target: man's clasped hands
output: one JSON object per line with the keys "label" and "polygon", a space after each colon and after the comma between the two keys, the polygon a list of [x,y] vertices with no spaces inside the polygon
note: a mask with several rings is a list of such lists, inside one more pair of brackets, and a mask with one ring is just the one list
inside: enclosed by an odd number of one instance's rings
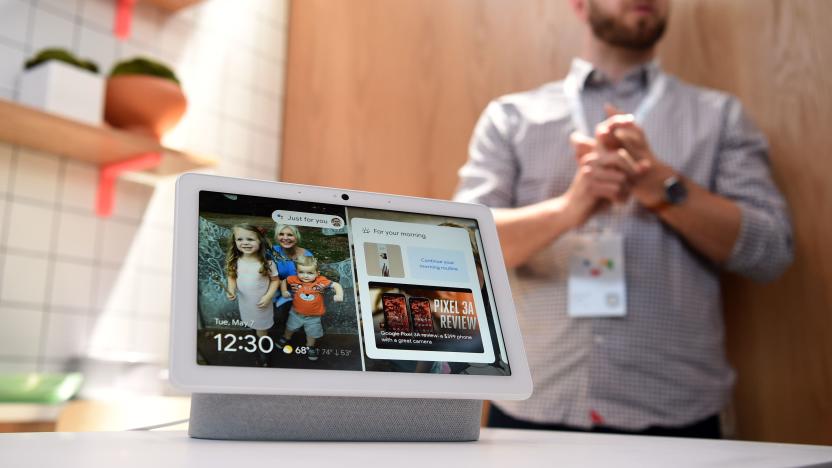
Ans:
{"label": "man's clasped hands", "polygon": [[605,107],[608,117],[596,127],[594,139],[576,132],[570,136],[578,163],[578,168],[569,188],[563,196],[567,212],[577,225],[581,225],[596,212],[608,208],[610,204],[626,202],[631,195],[646,208],[658,207],[664,201],[664,181],[675,174],[674,170],[660,161],[652,150],[643,131],[632,114],[624,114],[610,104]]}

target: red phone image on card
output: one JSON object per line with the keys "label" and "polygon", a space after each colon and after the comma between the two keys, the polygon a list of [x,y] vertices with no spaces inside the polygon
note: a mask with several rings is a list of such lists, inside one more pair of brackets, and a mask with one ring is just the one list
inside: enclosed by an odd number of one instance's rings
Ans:
{"label": "red phone image on card", "polygon": [[385,322],[386,331],[411,332],[411,325],[406,306],[406,300],[404,295],[392,293],[382,293],[382,304]]}
{"label": "red phone image on card", "polygon": [[413,325],[414,331],[421,333],[432,333],[434,330],[434,326],[432,314],[430,306],[430,300],[424,297],[409,297],[409,304]]}

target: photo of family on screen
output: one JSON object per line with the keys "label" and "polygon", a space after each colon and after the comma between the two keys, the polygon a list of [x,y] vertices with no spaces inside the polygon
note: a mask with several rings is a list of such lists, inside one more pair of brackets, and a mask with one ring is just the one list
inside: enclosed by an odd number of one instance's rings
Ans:
{"label": "photo of family on screen", "polygon": [[[361,370],[359,340],[355,314],[354,283],[343,208],[327,206],[311,207],[305,203],[205,192],[200,193],[199,279],[199,317],[198,346],[201,363],[215,365]],[[296,217],[297,224],[292,224],[292,214],[313,209],[318,216],[312,218]]]}

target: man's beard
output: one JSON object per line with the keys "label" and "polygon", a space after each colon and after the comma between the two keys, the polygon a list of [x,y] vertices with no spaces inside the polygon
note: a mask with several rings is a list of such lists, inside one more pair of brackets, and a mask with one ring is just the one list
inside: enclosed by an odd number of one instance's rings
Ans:
{"label": "man's beard", "polygon": [[635,28],[630,28],[618,20],[615,16],[609,15],[602,11],[593,0],[589,0],[589,23],[594,35],[599,39],[611,45],[637,51],[644,51],[652,48],[661,38],[666,28],[666,18],[660,18],[654,23],[648,18],[643,18],[639,20]]}

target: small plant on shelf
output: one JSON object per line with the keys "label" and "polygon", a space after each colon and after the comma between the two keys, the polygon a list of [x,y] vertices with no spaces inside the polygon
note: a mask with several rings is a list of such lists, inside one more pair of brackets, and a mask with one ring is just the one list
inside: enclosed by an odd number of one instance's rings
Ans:
{"label": "small plant on shelf", "polygon": [[170,80],[179,85],[181,84],[173,70],[161,63],[147,58],[139,57],[130,60],[117,63],[110,73],[110,77],[126,75],[148,75]]}
{"label": "small plant on shelf", "polygon": [[187,102],[178,78],[170,67],[151,59],[139,57],[117,63],[111,71],[107,83],[105,110],[105,120],[115,127],[137,132],[159,139],[169,130],[174,127],[185,113],[187,106]]}
{"label": "small plant on shelf", "polygon": [[29,70],[42,64],[52,61],[62,62],[97,74],[99,69],[96,63],[90,60],[81,59],[65,49],[57,48],[48,48],[42,50],[25,62],[24,69]]}
{"label": "small plant on shelf", "polygon": [[96,125],[101,124],[104,97],[103,80],[98,74],[98,67],[93,61],[79,58],[67,50],[60,48],[45,48],[24,63],[24,71],[21,78],[20,102],[31,107],[74,120]]}

